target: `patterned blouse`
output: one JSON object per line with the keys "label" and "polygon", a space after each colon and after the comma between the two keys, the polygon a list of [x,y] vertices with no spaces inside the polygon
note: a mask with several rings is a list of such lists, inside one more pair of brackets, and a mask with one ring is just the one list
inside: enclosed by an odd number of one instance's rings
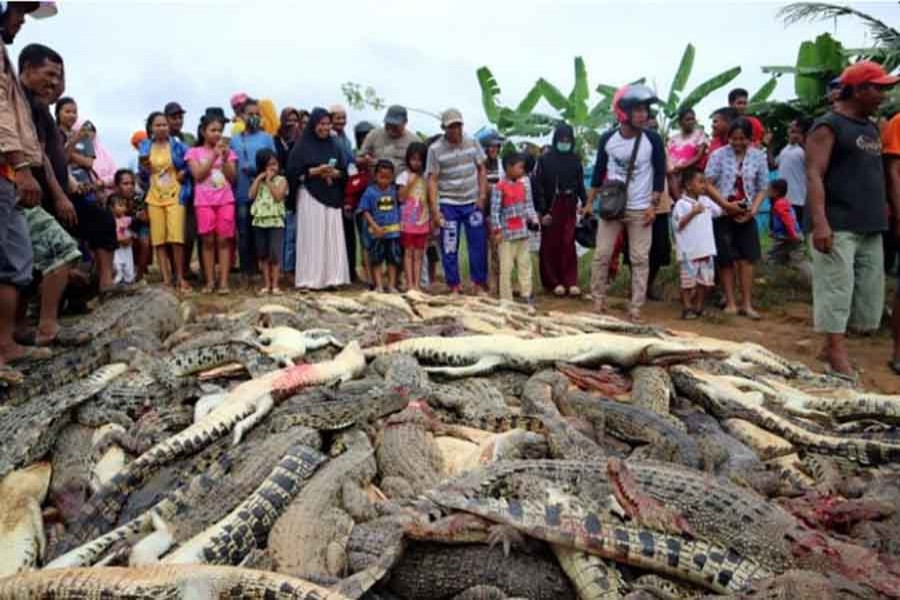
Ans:
{"label": "patterned blouse", "polygon": [[716,188],[724,199],[734,195],[739,166],[740,167],[746,197],[751,200],[759,193],[765,191],[768,185],[769,177],[767,158],[765,152],[757,148],[748,146],[743,161],[739,164],[733,148],[729,145],[717,150],[711,154],[705,171],[706,177]]}

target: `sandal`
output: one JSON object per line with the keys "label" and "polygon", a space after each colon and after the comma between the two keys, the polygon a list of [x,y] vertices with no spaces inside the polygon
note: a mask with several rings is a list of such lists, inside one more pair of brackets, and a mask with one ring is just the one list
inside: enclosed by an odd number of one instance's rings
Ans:
{"label": "sandal", "polygon": [[212,294],[216,291],[215,290],[214,286],[205,286],[202,290],[203,295],[204,294]]}
{"label": "sandal", "polygon": [[694,310],[690,309],[684,309],[681,314],[681,320],[695,320],[698,318],[698,314]]}
{"label": "sandal", "polygon": [[271,295],[276,296],[282,296],[285,294],[284,293],[281,289],[276,287],[270,290]]}
{"label": "sandal", "polygon": [[564,297],[566,294],[566,290],[564,286],[560,285],[559,285],[554,288],[553,292],[555,296],[560,297]]}
{"label": "sandal", "polygon": [[267,296],[271,293],[270,292],[268,288],[261,288],[258,292],[257,294],[262,297],[263,296]]}
{"label": "sandal", "polygon": [[748,309],[743,309],[743,308],[738,311],[738,315],[744,316],[754,321],[758,321],[762,319],[761,315],[752,308]]}
{"label": "sandal", "polygon": [[230,288],[227,287],[223,287],[218,290],[218,295],[222,296],[226,296],[230,295]]}

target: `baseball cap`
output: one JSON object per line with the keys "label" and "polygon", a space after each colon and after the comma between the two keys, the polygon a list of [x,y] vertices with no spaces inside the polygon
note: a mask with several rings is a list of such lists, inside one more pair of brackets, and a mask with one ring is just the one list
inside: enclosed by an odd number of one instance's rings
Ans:
{"label": "baseball cap", "polygon": [[870,61],[860,61],[846,68],[842,73],[839,80],[842,85],[846,85],[853,86],[865,84],[871,84],[885,86],[890,86],[894,85],[900,81],[900,77],[889,75],[880,64]]}
{"label": "baseball cap", "polygon": [[443,128],[449,127],[455,124],[462,124],[463,120],[461,112],[455,108],[449,108],[442,113],[441,118],[441,123]]}
{"label": "baseball cap", "polygon": [[182,106],[177,102],[172,101],[166,104],[163,111],[165,115],[169,116],[178,114],[182,114],[186,113]]}
{"label": "baseball cap", "polygon": [[405,107],[398,105],[391,105],[388,109],[383,122],[387,125],[402,125],[406,123],[408,119],[407,111]]}

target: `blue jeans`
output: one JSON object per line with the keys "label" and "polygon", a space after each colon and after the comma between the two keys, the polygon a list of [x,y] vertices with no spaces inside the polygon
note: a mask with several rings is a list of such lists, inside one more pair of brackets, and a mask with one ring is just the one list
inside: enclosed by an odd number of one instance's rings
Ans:
{"label": "blue jeans", "polygon": [[237,210],[237,232],[238,256],[241,273],[245,275],[252,275],[258,273],[254,240],[254,236],[252,228],[252,217],[250,213],[250,203],[238,201],[236,206]]}
{"label": "blue jeans", "polygon": [[282,256],[282,271],[290,273],[294,272],[296,267],[296,245],[297,219],[296,212],[291,211],[287,211],[285,215],[284,242],[284,246]]}
{"label": "blue jeans", "polygon": [[444,225],[441,230],[441,247],[442,263],[447,286],[454,287],[461,285],[458,264],[458,248],[461,229],[465,228],[471,279],[477,285],[487,286],[487,233],[484,214],[473,204],[461,205],[439,204],[444,221]]}

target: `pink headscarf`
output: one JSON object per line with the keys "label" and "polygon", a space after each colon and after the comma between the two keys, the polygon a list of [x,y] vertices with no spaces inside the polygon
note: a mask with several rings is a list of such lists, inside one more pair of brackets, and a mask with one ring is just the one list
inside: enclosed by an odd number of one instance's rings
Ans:
{"label": "pink headscarf", "polygon": [[[112,185],[117,167],[111,154],[105,148],[102,144],[99,137],[99,133],[95,133],[93,144],[96,155],[93,162],[93,170],[104,184]],[[73,131],[78,132],[87,120],[79,120],[75,125]]]}
{"label": "pink headscarf", "polygon": [[233,109],[237,112],[239,108],[243,106],[244,102],[245,104],[250,97],[245,93],[241,92],[233,95],[230,99],[230,104]]}

